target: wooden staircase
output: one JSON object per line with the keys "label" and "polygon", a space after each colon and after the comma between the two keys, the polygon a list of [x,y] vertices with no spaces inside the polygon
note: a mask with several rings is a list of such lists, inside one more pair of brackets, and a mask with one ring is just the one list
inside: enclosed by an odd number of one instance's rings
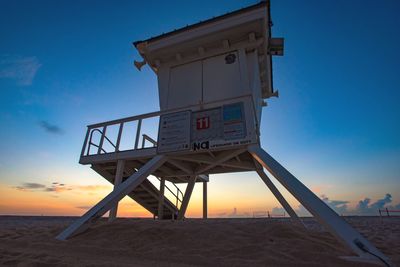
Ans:
{"label": "wooden staircase", "polygon": [[[176,185],[172,183],[172,184],[176,189],[176,194],[167,186],[165,186],[165,189],[169,190],[174,197],[176,198],[174,203],[166,197],[164,199],[162,218],[159,217],[158,210],[160,195],[160,191],[153,183],[146,179],[130,193],[127,195],[134,200],[143,207],[155,216],[161,219],[176,219],[179,209],[179,205],[182,203],[183,195],[182,193]],[[112,184],[114,184],[115,170],[113,169],[108,169],[106,170],[100,167],[101,166],[92,165],[92,169],[93,169],[99,174]],[[122,182],[123,182],[137,170],[134,170],[125,168],[123,177]]]}

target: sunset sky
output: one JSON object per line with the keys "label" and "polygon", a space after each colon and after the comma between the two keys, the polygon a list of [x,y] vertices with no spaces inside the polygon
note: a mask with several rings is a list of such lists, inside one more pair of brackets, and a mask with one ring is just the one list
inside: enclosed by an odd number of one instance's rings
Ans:
{"label": "sunset sky", "polygon": [[[139,73],[133,66],[133,60],[140,58],[131,43],[253,4],[258,1],[207,0],[201,1],[38,1],[0,1],[0,214],[37,215],[80,215],[110,192],[111,185],[87,166],[80,165],[78,161],[87,125],[100,122],[159,110],[156,77],[147,66]],[[280,97],[269,100],[263,112],[262,133],[262,145],[267,151],[340,214],[377,214],[377,209],[384,207],[400,209],[400,41],[400,2],[396,0],[375,1],[369,0],[335,0],[318,1],[272,0],[273,36],[285,38],[285,57],[274,57],[274,87],[279,90]],[[281,215],[280,205],[255,173],[211,175],[209,186],[209,213],[211,217],[247,216],[266,211]],[[150,216],[150,214],[130,199],[123,199],[119,211],[119,216]],[[195,187],[187,216],[200,217],[202,210],[202,188],[200,184]],[[305,215],[304,210],[286,191],[281,190],[300,215]]]}

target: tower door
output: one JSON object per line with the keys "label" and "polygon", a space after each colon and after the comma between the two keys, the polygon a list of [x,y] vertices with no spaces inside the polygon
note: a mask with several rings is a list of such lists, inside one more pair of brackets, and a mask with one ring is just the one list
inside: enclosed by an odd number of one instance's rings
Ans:
{"label": "tower door", "polygon": [[228,53],[203,60],[203,101],[204,103],[226,99],[243,95],[243,90],[246,88],[241,88],[241,78],[238,54],[235,50],[235,52]]}
{"label": "tower door", "polygon": [[168,88],[167,109],[180,108],[198,104],[222,100],[243,95],[246,89],[242,87],[239,59],[237,51],[236,51],[212,57],[173,67],[170,70]]}
{"label": "tower door", "polygon": [[201,103],[202,99],[202,61],[196,61],[190,63],[178,66],[171,68],[170,73],[168,93],[167,109],[179,108],[187,106]]}

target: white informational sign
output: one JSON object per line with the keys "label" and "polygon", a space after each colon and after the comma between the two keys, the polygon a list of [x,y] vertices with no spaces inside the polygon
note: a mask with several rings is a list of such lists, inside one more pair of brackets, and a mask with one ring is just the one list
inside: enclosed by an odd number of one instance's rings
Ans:
{"label": "white informational sign", "polygon": [[223,135],[225,140],[232,140],[244,138],[246,134],[246,130],[245,127],[243,110],[244,110],[242,103],[234,103],[236,104],[227,105],[223,106]]}
{"label": "white informational sign", "polygon": [[159,134],[158,139],[158,144],[157,148],[159,153],[173,152],[186,150],[190,150],[190,141],[191,111],[184,111],[175,113],[167,114],[160,116]]}
{"label": "white informational sign", "polygon": [[194,151],[201,150],[216,149],[228,146],[242,145],[250,142],[245,140],[246,134],[246,130],[244,118],[244,107],[243,103],[235,103],[212,109],[199,111],[192,113],[191,134],[192,150]]}

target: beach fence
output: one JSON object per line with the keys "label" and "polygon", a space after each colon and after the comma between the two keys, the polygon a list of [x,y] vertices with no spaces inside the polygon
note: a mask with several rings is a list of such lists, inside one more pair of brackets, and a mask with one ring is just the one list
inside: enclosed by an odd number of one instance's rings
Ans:
{"label": "beach fence", "polygon": [[387,208],[383,209],[380,209],[378,210],[381,218],[383,216],[390,217],[400,217],[400,210],[390,210]]}
{"label": "beach fence", "polygon": [[284,218],[286,217],[286,213],[284,211],[283,214],[273,214],[268,211],[254,211],[253,214],[253,218]]}

